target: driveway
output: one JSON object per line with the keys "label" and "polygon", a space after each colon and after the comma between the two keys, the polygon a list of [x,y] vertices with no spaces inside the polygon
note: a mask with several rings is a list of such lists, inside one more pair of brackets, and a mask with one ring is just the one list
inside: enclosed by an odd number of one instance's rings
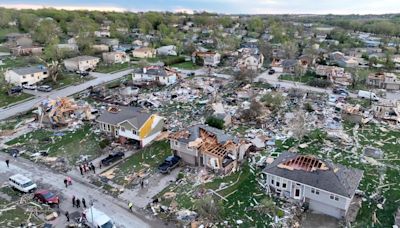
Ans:
{"label": "driveway", "polygon": [[[143,227],[166,227],[161,221],[151,218],[145,216],[136,211],[132,212],[127,209],[127,202],[112,197],[103,193],[96,187],[85,182],[85,180],[78,177],[72,177],[74,183],[66,189],[63,182],[64,176],[49,169],[33,163],[22,158],[12,159],[8,155],[1,153],[0,156],[0,183],[3,184],[6,182],[8,177],[14,174],[19,173],[31,178],[34,182],[38,183],[39,188],[44,187],[49,188],[53,191],[61,194],[61,206],[60,204],[61,213],[68,211],[70,214],[76,211],[81,212],[83,209],[72,208],[72,196],[74,195],[80,198],[84,197],[88,205],[92,200],[94,207],[106,213],[115,223],[118,228]],[[66,220],[63,214],[52,223],[57,227],[66,227]],[[10,159],[10,168],[7,167],[4,161],[6,158]]]}
{"label": "driveway", "polygon": [[90,75],[96,78],[78,85],[72,85],[68,87],[59,90],[55,90],[49,93],[42,93],[38,92],[36,98],[25,102],[23,102],[7,108],[0,108],[0,120],[3,120],[18,114],[26,112],[32,109],[40,103],[44,98],[48,97],[52,99],[59,97],[67,97],[85,90],[91,86],[95,86],[109,82],[120,78],[134,71],[131,69],[111,74],[103,73],[91,72]]}

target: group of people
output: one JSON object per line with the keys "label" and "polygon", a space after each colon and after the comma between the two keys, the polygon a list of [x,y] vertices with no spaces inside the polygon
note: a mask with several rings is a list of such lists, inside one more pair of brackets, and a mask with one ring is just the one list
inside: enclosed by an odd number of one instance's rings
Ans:
{"label": "group of people", "polygon": [[80,165],[79,164],[79,169],[82,176],[85,174],[83,173],[86,173],[90,171],[93,171],[94,175],[96,173],[95,170],[95,165],[94,167],[93,163],[86,163],[88,162],[84,163]]}
{"label": "group of people", "polygon": [[[72,199],[72,203],[73,207],[80,208],[81,206],[81,202],[83,207],[83,208],[87,208],[86,202],[84,198],[82,197],[81,201],[80,199],[75,197],[75,195],[73,195]],[[68,210],[67,212],[66,210],[65,215],[67,219],[67,222],[70,222],[70,216]]]}
{"label": "group of people", "polygon": [[72,185],[72,178],[68,176],[68,178],[67,176],[64,180],[64,183],[66,188],[70,185]]}

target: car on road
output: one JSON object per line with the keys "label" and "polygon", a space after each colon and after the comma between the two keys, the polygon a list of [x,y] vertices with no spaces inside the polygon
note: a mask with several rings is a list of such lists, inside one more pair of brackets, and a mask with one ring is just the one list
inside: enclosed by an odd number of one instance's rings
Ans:
{"label": "car on road", "polygon": [[89,75],[89,72],[81,72],[80,75],[84,77]]}
{"label": "car on road", "polygon": [[187,75],[188,77],[193,76],[195,76],[195,72],[191,72],[187,73]]}
{"label": "car on road", "polygon": [[107,157],[101,160],[102,165],[107,166],[123,158],[124,157],[124,153],[122,152],[118,152],[110,154]]}
{"label": "car on road", "polygon": [[88,227],[95,228],[114,228],[116,227],[110,217],[103,212],[98,209],[97,209],[92,206],[89,208],[84,210],[82,214],[85,222]]}
{"label": "car on road", "polygon": [[269,75],[273,75],[275,72],[275,70],[274,69],[270,69],[268,72]]}
{"label": "car on road", "polygon": [[24,90],[23,89],[21,86],[15,86],[13,87],[8,90],[8,94],[10,95],[20,93]]}
{"label": "car on road", "polygon": [[33,199],[41,203],[48,204],[59,204],[60,202],[60,201],[59,197],[50,191],[48,190],[43,189],[35,192]]}
{"label": "car on road", "polygon": [[380,99],[375,93],[367,91],[359,90],[358,95],[359,98],[365,99],[369,99],[375,101],[379,101]]}
{"label": "car on road", "polygon": [[163,174],[169,173],[176,167],[178,166],[181,160],[181,157],[175,155],[173,156],[169,156],[165,159],[163,163],[158,166],[158,169],[160,173],[165,173]]}
{"label": "car on road", "polygon": [[338,94],[343,96],[347,96],[345,97],[349,96],[349,92],[342,88],[334,88],[333,91],[334,94]]}
{"label": "car on road", "polygon": [[38,86],[37,89],[38,91],[45,92],[51,92],[52,91],[52,87],[51,87],[48,85],[40,85],[42,86]]}
{"label": "car on road", "polygon": [[37,86],[35,85],[30,85],[27,84],[22,86],[24,89],[31,90],[36,90],[37,88]]}

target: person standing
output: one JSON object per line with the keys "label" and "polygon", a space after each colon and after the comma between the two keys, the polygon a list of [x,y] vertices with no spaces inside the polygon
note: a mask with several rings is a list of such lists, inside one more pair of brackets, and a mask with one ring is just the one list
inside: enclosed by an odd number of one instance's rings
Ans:
{"label": "person standing", "polygon": [[131,202],[129,202],[128,206],[129,210],[131,210],[132,212],[133,203]]}
{"label": "person standing", "polygon": [[5,160],[5,162],[8,168],[9,168],[9,159]]}
{"label": "person standing", "polygon": [[74,208],[76,204],[76,200],[74,195],[73,194],[72,201],[73,206]]}
{"label": "person standing", "polygon": [[76,204],[77,208],[80,208],[80,202],[79,198],[77,199],[76,200]]}
{"label": "person standing", "polygon": [[91,165],[91,168],[94,174],[96,174],[95,169],[95,165],[94,167],[93,163],[89,164]]}
{"label": "person standing", "polygon": [[67,219],[67,222],[70,222],[69,212],[67,211],[66,210],[65,215]]}
{"label": "person standing", "polygon": [[82,204],[85,209],[86,207],[86,202],[84,198],[82,198]]}
{"label": "person standing", "polygon": [[67,188],[68,186],[68,182],[66,178],[64,180],[65,187]]}
{"label": "person standing", "polygon": [[83,176],[83,170],[81,164],[79,167],[81,175]]}

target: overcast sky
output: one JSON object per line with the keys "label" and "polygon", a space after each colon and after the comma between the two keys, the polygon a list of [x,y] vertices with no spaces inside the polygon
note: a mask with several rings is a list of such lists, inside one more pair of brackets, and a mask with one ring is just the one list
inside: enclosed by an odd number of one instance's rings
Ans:
{"label": "overcast sky", "polygon": [[109,1],[101,0],[25,0],[21,1],[15,0],[0,0],[0,6],[16,8],[26,8],[51,7],[69,9],[94,9],[98,10],[129,11],[168,11],[175,12],[180,11],[193,12],[193,10],[201,11],[205,10],[210,12],[240,14],[280,14],[285,13],[306,14],[310,13],[315,14],[326,14],[330,13],[337,14],[373,14],[396,13],[400,13],[400,0],[113,0]]}

